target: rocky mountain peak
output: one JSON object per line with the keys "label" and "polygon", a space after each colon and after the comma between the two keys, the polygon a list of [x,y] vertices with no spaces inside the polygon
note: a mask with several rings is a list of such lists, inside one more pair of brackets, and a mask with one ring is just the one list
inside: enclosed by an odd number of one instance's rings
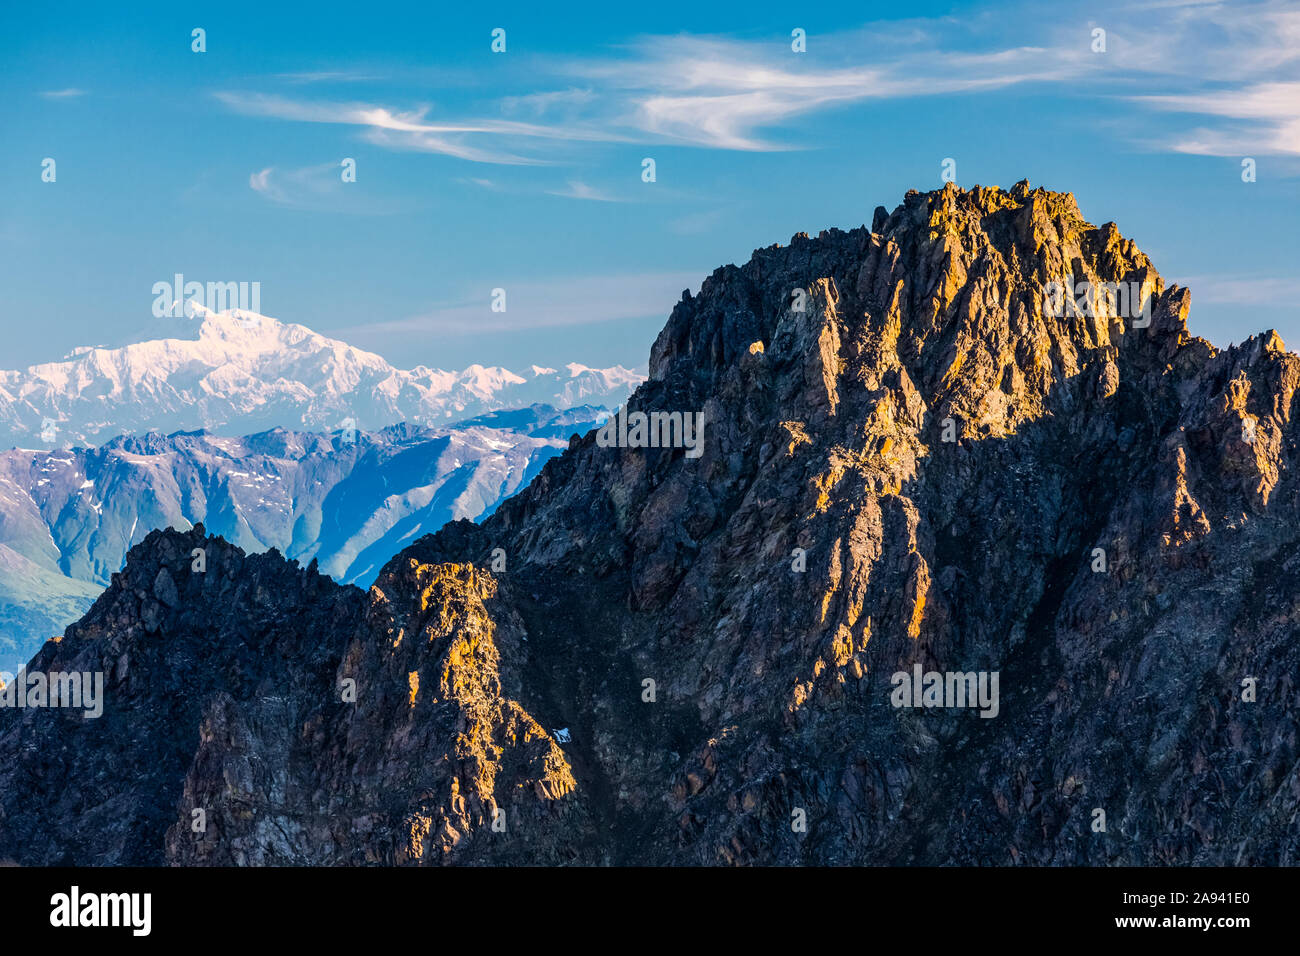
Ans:
{"label": "rocky mountain peak", "polygon": [[[1037,406],[1092,358],[1108,354],[1117,362],[1135,346],[1154,362],[1167,341],[1174,350],[1186,339],[1187,293],[1176,287],[1168,289],[1145,255],[1111,223],[1096,228],[1081,217],[1073,195],[1033,189],[1021,181],[1009,191],[980,187],[964,191],[952,184],[932,193],[911,192],[891,214],[877,215],[874,229],[826,230],[815,239],[799,234],[787,245],[758,249],[748,264],[721,268],[705,281],[699,297],[684,297],[656,342],[650,360],[651,379],[679,384],[728,369],[759,347],[768,364],[785,359],[779,345],[800,356],[820,352],[815,340],[837,338],[847,363],[906,371],[930,405],[949,403],[972,415],[989,390],[1020,391]],[[1054,281],[1063,286],[1059,303],[1049,302],[1045,290]],[[1084,308],[1077,305],[1076,286],[1083,292]]]}
{"label": "rocky mountain peak", "polygon": [[[178,611],[149,623],[157,588],[115,588],[36,663],[48,667],[74,652],[117,664],[126,635],[151,635],[143,666],[179,676],[139,685],[153,721],[135,726],[141,752],[190,740],[190,765],[147,794],[128,781],[108,789],[149,806],[140,825],[101,832],[49,823],[74,816],[67,796],[114,744],[83,729],[0,715],[0,835],[34,861],[150,854],[178,862],[997,863],[1080,864],[1296,862],[1299,748],[1294,722],[1300,505],[1293,409],[1300,364],[1271,333],[1219,352],[1187,331],[1188,290],[1166,285],[1132,241],[1083,219],[1072,196],[1016,186],[913,193],[867,226],[759,249],[745,265],[720,268],[675,306],[651,353],[650,374],[616,423],[575,440],[520,493],[480,523],[453,522],[393,557],[366,596],[260,564],[230,571],[229,592],[175,577]],[[200,680],[176,665],[200,639],[216,645]],[[196,838],[182,824],[204,807],[222,822],[215,834]],[[131,558],[126,578],[148,582],[158,556],[144,550]],[[355,677],[364,699],[337,701],[334,686]],[[284,599],[254,583],[272,572],[284,576]],[[72,848],[63,833],[91,833]],[[941,692],[919,692],[931,673]]]}

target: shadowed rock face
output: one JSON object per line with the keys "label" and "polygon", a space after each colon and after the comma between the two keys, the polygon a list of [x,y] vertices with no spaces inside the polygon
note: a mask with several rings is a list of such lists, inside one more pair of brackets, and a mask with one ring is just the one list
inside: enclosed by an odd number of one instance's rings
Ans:
{"label": "shadowed rock face", "polygon": [[[559,746],[502,687],[519,681],[523,629],[490,576],[469,566],[408,564],[389,572],[366,595],[270,553],[249,556],[199,527],[189,533],[152,532],[86,617],[33,658],[30,673],[104,672],[103,716],[60,709],[2,711],[0,848],[16,861],[55,864],[185,864],[393,863],[483,860],[499,808],[518,861],[546,851],[559,860],[573,854],[563,833],[582,822],[581,805],[564,799],[575,783]],[[195,572],[194,549],[203,548],[205,571]]]}
{"label": "shadowed rock face", "polygon": [[[1134,243],[1082,220],[1072,196],[1016,187],[915,193],[865,228],[758,250],[746,266],[721,268],[675,307],[629,410],[704,412],[703,456],[691,460],[681,448],[604,447],[588,433],[480,526],[458,521],[393,557],[367,596],[267,555],[251,557],[201,532],[151,534],[85,619],[38,655],[30,670],[105,670],[105,715],[94,721],[60,711],[0,711],[0,854],[21,862],[338,863],[1134,864],[1300,862],[1296,697],[1300,514],[1292,408],[1300,364],[1271,333],[1222,352],[1187,333],[1188,290],[1166,285]],[[970,707],[894,707],[892,674],[913,670],[999,674],[996,717]],[[1077,315],[1044,314],[1044,288],[1067,280],[1137,290],[1125,316],[1105,300]],[[189,571],[192,547],[208,548],[207,572]]]}

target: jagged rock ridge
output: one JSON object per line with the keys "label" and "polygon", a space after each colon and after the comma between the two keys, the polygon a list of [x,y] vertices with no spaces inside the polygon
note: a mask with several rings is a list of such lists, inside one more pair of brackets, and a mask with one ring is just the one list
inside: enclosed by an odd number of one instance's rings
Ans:
{"label": "jagged rock ridge", "polygon": [[[1070,195],[1014,187],[914,193],[866,227],[758,250],[746,266],[721,268],[677,305],[650,356],[650,377],[629,408],[705,412],[703,457],[672,448],[603,448],[590,432],[480,526],[458,521],[395,555],[369,593],[326,587],[305,607],[295,588],[321,587],[313,577],[264,557],[223,559],[235,602],[180,568],[195,536],[152,535],[83,622],[35,658],[33,669],[99,663],[114,674],[108,706],[153,718],[129,721],[129,746],[75,715],[0,712],[0,850],[23,862],[302,862],[996,864],[1295,863],[1300,852],[1296,719],[1298,514],[1293,406],[1300,362],[1270,333],[1221,352],[1187,332],[1188,290],[1165,284],[1146,257],[1112,225],[1087,224]],[[891,674],[922,669],[1000,673],[999,713],[893,706]],[[1119,315],[1104,301],[1085,316],[1044,314],[1044,287],[1063,279],[1137,284],[1151,321]],[[165,783],[120,773],[157,750],[169,753]],[[134,808],[128,821],[90,819],[105,800]],[[160,573],[182,580],[174,608],[157,596]],[[188,829],[195,808],[217,823],[201,836]],[[357,703],[338,700],[345,680],[357,680]],[[285,596],[255,582],[284,575]]]}

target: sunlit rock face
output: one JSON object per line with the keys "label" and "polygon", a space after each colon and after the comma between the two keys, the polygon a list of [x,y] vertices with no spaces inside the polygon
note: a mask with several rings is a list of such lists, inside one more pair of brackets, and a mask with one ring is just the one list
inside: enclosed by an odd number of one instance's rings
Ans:
{"label": "sunlit rock face", "polygon": [[[393,556],[368,593],[335,585],[271,555],[248,557],[199,531],[151,535],[82,622],[36,657],[30,668],[106,671],[105,714],[96,721],[50,710],[0,711],[0,843],[20,862],[272,863],[1029,864],[1298,863],[1296,686],[1300,516],[1292,409],[1300,362],[1270,333],[1221,352],[1188,332],[1189,290],[1167,285],[1129,239],[1084,221],[1071,195],[1013,187],[915,193],[865,226],[758,250],[745,266],[721,268],[675,306],[627,412],[703,414],[702,454],[691,458],[665,424],[659,443],[601,443],[592,429],[480,525],[456,521]],[[208,549],[207,571],[190,571],[193,548]]]}

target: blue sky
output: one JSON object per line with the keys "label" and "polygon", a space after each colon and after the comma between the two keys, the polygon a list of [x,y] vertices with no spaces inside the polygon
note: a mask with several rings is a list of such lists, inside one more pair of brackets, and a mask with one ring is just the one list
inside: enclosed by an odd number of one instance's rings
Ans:
{"label": "blue sky", "polygon": [[[643,364],[674,301],[714,269],[795,233],[869,223],[875,205],[895,206],[908,188],[938,188],[943,159],[954,158],[959,186],[1030,183],[1074,192],[1091,222],[1116,221],[1169,279],[1192,286],[1192,330],[1224,345],[1271,326],[1300,347],[1297,256],[1300,215],[1300,6],[1294,3],[968,4],[693,4],[657,2],[554,9],[549,6],[318,4],[278,12],[269,4],[10,5],[0,16],[0,283],[0,368],[57,359],[74,347],[194,333],[191,320],[152,316],[152,284],[182,272],[188,280],[261,282],[261,311],[374,350],[400,366]],[[489,310],[492,289],[507,289],[507,312]],[[356,183],[341,182],[342,159],[356,159]],[[1242,182],[1242,158],[1255,159],[1257,181]],[[206,31],[206,53],[191,51],[193,28]],[[793,29],[806,30],[806,53],[791,51]],[[491,32],[506,30],[506,52],[493,54]],[[641,181],[645,157],[656,160],[656,182]],[[41,181],[44,158],[56,160],[56,181]],[[1106,52],[1093,51],[1095,29],[1105,30]]]}

